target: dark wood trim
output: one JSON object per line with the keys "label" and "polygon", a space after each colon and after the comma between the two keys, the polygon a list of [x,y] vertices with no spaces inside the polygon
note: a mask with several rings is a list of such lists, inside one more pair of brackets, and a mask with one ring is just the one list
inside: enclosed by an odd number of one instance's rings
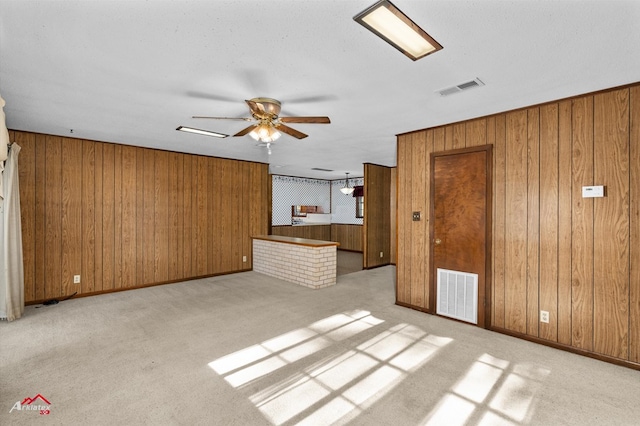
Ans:
{"label": "dark wood trim", "polygon": [[[252,267],[248,269],[246,269],[235,271],[231,271],[213,274],[192,277],[181,279],[171,280],[135,286],[129,287],[115,288],[107,290],[77,294],[67,300],[107,294],[146,288],[170,284],[174,284],[182,282],[185,282],[213,277],[252,271]],[[36,300],[25,302],[25,306],[42,304],[48,300],[57,299],[64,299],[70,296],[61,296],[59,297]]]}
{"label": "dark wood trim", "polygon": [[546,346],[580,355],[625,367],[631,368],[636,370],[640,370],[640,363],[637,363],[621,359],[584,350],[571,346],[547,340],[533,336],[519,333],[506,329],[494,326],[487,328],[491,331],[540,344]]}

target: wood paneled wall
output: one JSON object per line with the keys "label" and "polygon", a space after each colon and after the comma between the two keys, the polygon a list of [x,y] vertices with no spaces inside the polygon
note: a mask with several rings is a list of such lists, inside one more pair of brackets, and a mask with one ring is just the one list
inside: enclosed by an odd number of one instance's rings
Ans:
{"label": "wood paneled wall", "polygon": [[391,168],[374,164],[364,163],[364,204],[364,244],[363,258],[364,268],[369,268],[391,264],[391,203],[390,198],[391,190]]}
{"label": "wood paneled wall", "polygon": [[[397,303],[423,310],[428,308],[429,295],[429,154],[433,152],[486,144],[494,145],[493,257],[492,262],[492,328],[549,342],[558,346],[629,363],[640,363],[640,84],[574,98],[398,136],[398,226]],[[581,188],[590,185],[605,185],[605,198],[582,198]],[[550,311],[549,324],[539,322],[539,310]],[[424,219],[418,222],[411,221],[411,211],[421,211]]]}
{"label": "wood paneled wall", "polygon": [[359,252],[363,252],[363,226],[358,224],[331,224],[331,241],[335,241],[340,243],[338,249]]}
{"label": "wood paneled wall", "polygon": [[[27,303],[69,295],[97,293],[251,269],[252,265],[251,235],[268,233],[268,165],[245,162],[17,131],[12,131],[9,136],[22,147],[19,159],[19,169],[25,280],[25,299]],[[73,275],[81,275],[81,284],[73,284]]]}
{"label": "wood paneled wall", "polygon": [[397,168],[395,167],[390,169],[390,218],[390,263],[395,265],[397,262]]}
{"label": "wood paneled wall", "polygon": [[271,226],[271,234],[274,235],[301,238],[320,240],[327,241],[331,241],[331,225],[302,225],[298,226],[285,225],[281,226]]}
{"label": "wood paneled wall", "polygon": [[311,225],[293,226],[289,225],[279,226],[272,226],[271,231],[272,235],[278,235],[291,237],[304,238],[328,241],[333,241],[341,243],[337,249],[362,252],[362,225],[350,224],[331,224],[329,225]]}

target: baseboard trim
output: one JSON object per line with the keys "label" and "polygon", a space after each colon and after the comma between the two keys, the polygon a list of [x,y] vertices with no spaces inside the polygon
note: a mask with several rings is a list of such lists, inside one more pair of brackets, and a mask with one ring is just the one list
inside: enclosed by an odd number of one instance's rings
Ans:
{"label": "baseboard trim", "polygon": [[[573,347],[568,345],[550,341],[533,336],[523,334],[499,327],[489,326],[487,330],[517,338],[561,350],[592,358],[601,361],[629,368],[636,370],[640,370],[640,363],[613,357]],[[459,322],[463,324],[474,326],[475,325],[442,316],[437,315],[424,308],[397,301],[396,300],[395,304],[402,307],[411,309],[428,314],[438,316],[445,319]]]}
{"label": "baseboard trim", "polygon": [[498,327],[489,327],[488,330],[496,332],[540,344],[546,346],[584,356],[602,361],[636,370],[640,370],[640,363],[636,363],[631,361],[589,351],[564,344],[547,340],[537,337],[527,335]]}
{"label": "baseboard trim", "polygon": [[[220,276],[242,272],[252,271],[251,267],[250,269],[244,269],[240,270],[192,277],[165,281],[141,285],[130,287],[118,288],[78,294],[72,297],[73,299],[119,292],[139,289],[163,285],[172,284],[213,277]],[[49,300],[55,299],[60,300],[68,297],[71,295],[63,295],[61,296],[25,302],[25,306],[42,304]]]}

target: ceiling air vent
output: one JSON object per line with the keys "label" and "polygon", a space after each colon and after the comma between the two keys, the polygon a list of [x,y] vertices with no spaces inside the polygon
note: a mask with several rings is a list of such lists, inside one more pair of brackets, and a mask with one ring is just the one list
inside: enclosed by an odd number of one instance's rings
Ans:
{"label": "ceiling air vent", "polygon": [[321,168],[312,168],[311,170],[318,171],[331,172],[335,171],[333,170]]}
{"label": "ceiling air vent", "polygon": [[455,86],[443,89],[436,92],[442,96],[446,96],[476,87],[483,86],[484,84],[478,77],[476,79],[466,82],[459,84]]}

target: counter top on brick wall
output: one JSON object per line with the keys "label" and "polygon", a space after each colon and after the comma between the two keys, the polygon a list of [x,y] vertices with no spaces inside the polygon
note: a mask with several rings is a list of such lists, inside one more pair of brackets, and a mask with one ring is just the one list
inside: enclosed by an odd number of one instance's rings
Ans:
{"label": "counter top on brick wall", "polygon": [[273,235],[260,235],[256,236],[252,236],[253,239],[257,239],[261,240],[278,242],[312,247],[340,246],[340,243],[331,241],[316,240],[310,239],[283,236]]}

